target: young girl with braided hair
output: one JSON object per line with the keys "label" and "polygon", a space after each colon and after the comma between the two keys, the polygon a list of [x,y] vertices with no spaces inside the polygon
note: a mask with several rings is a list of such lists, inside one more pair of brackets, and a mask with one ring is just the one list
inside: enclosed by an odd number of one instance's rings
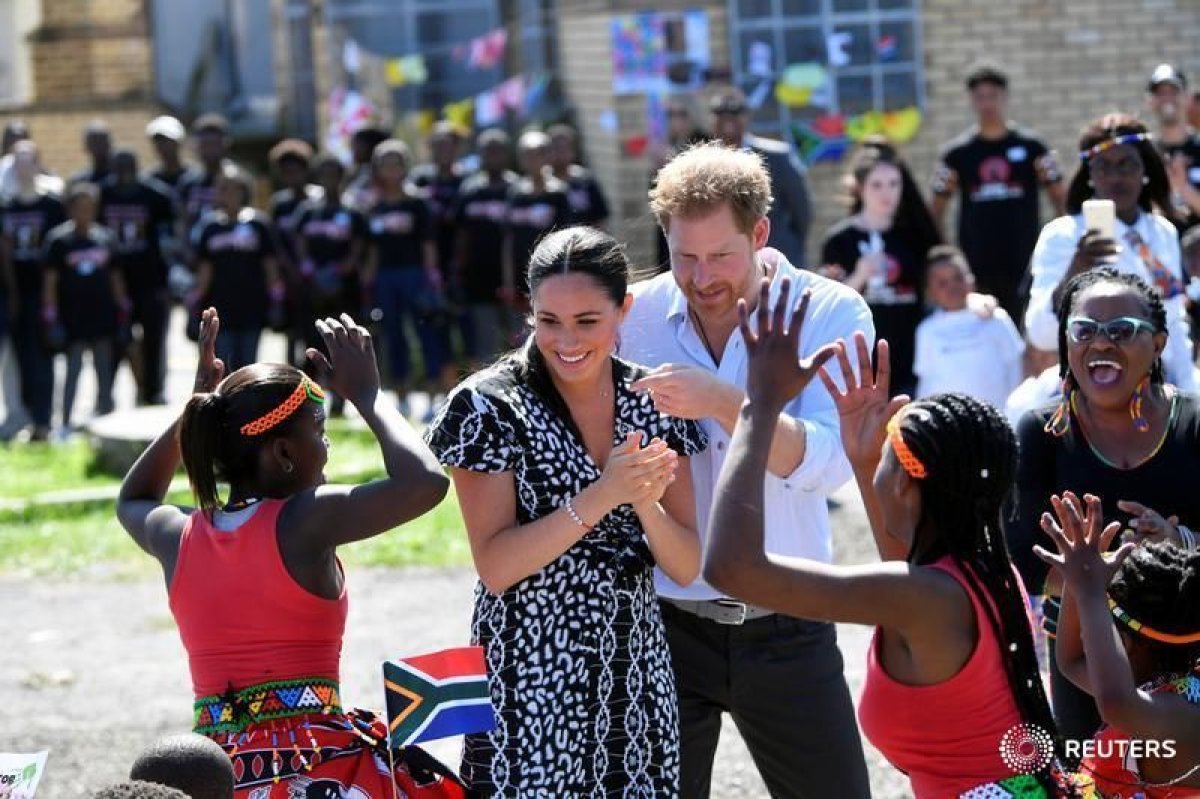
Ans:
{"label": "young girl with braided hair", "polygon": [[[215,740],[232,757],[239,799],[286,799],[303,794],[314,781],[337,783],[339,796],[393,797],[402,774],[388,767],[385,723],[368,712],[342,710],[339,695],[339,661],[348,605],[343,569],[336,555],[337,546],[381,534],[434,508],[449,487],[437,460],[381,392],[371,337],[347,315],[317,322],[327,352],[310,349],[307,356],[328,370],[330,386],[355,405],[379,442],[388,476],[362,485],[327,485],[324,395],[319,387],[294,366],[258,363],[224,376],[224,363],[214,356],[220,319],[211,307],[201,317],[200,358],[193,394],[180,419],[152,443],[126,475],[117,504],[118,519],[137,544],[161,563],[167,581],[169,604],[188,655],[194,693],[194,730]],[[199,508],[176,507],[163,501],[181,456]],[[228,483],[228,496],[222,501],[217,480]]]}
{"label": "young girl with braided hair", "polygon": [[[704,574],[709,582],[730,595],[788,615],[875,626],[859,713],[863,733],[910,779],[917,799],[956,796],[1070,796],[1076,787],[1054,765],[1053,752],[1046,750],[1044,761],[1010,764],[1001,757],[1002,741],[1022,724],[1038,726],[1053,738],[1055,727],[1037,670],[1023,587],[1009,560],[998,521],[1016,466],[1016,441],[1002,414],[986,403],[962,394],[942,394],[911,404],[903,394],[889,401],[890,359],[888,342],[878,341],[876,369],[872,369],[868,343],[860,333],[854,342],[859,365],[856,374],[842,342],[822,348],[813,358],[797,362],[795,353],[808,302],[806,295],[788,319],[788,287],[772,312],[764,281],[754,333],[742,308],[742,334],[749,353],[748,401],[743,408],[717,488]],[[848,567],[777,557],[764,553],[762,483],[777,413],[819,373],[838,406],[843,444],[854,471],[883,563]],[[841,386],[820,366],[835,355],[840,366]]]}
{"label": "young girl with braided hair", "polygon": [[1200,399],[1165,382],[1161,360],[1168,339],[1167,317],[1160,294],[1138,276],[1103,267],[1080,274],[1065,286],[1058,309],[1058,343],[1063,392],[1058,404],[1027,413],[1017,426],[1021,455],[1017,475],[1017,498],[1004,527],[1009,549],[1030,591],[1044,596],[1045,627],[1051,643],[1050,682],[1055,715],[1066,738],[1089,740],[1101,723],[1094,702],[1060,672],[1053,652],[1061,583],[1034,555],[1033,544],[1049,545],[1041,527],[1041,515],[1050,510],[1049,497],[1066,491],[1103,497],[1103,517],[1128,519],[1128,536],[1186,543],[1194,539],[1187,525],[1200,525],[1200,494],[1192,485],[1200,463]]}
{"label": "young girl with braided hair", "polygon": [[1089,494],[1081,501],[1074,493],[1051,498],[1055,517],[1044,513],[1041,525],[1054,542],[1058,555],[1037,546],[1037,555],[1062,575],[1065,587],[1058,639],[1057,661],[1063,673],[1078,687],[1095,697],[1106,726],[1099,731],[1083,760],[1082,771],[1094,778],[1097,790],[1108,799],[1174,799],[1200,796],[1200,550],[1181,548],[1166,542],[1126,543],[1111,556],[1104,555],[1122,526],[1115,521],[1104,526],[1100,498]]}

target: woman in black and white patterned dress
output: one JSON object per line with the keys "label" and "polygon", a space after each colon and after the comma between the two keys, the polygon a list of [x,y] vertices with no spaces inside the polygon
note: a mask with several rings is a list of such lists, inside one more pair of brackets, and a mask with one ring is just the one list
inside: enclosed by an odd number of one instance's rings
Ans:
{"label": "woman in black and white patterned dress", "polygon": [[534,252],[528,269],[535,330],[522,351],[469,378],[454,391],[427,435],[432,449],[451,470],[481,583],[477,586],[472,638],[485,647],[497,727],[490,733],[466,737],[462,775],[472,787],[499,797],[669,797],[678,795],[679,747],[675,684],[652,578],[655,564],[682,585],[697,577],[700,559],[688,458],[707,445],[697,423],[659,415],[650,398],[629,388],[646,371],[612,356],[618,328],[633,299],[626,292],[628,264],[618,244],[609,235],[587,228],[572,228],[546,236]]}

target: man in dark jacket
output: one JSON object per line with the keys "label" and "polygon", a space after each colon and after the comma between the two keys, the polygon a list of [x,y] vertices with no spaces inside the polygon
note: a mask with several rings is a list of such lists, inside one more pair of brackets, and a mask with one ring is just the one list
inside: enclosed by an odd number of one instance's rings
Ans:
{"label": "man in dark jacket", "polygon": [[811,219],[811,203],[807,186],[804,167],[788,143],[749,134],[750,111],[743,93],[735,88],[728,88],[715,95],[709,106],[714,117],[713,130],[715,136],[731,147],[745,148],[759,154],[763,159],[771,179],[773,200],[768,219],[771,227],[768,245],[782,251],[791,263],[798,266],[806,263],[805,246]]}

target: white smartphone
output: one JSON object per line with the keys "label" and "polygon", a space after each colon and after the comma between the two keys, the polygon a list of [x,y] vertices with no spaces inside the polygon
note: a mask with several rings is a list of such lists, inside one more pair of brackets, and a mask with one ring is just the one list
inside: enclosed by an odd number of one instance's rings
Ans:
{"label": "white smartphone", "polygon": [[1115,206],[1113,200],[1101,199],[1091,199],[1083,201],[1082,210],[1086,230],[1098,230],[1103,237],[1113,239],[1115,235]]}

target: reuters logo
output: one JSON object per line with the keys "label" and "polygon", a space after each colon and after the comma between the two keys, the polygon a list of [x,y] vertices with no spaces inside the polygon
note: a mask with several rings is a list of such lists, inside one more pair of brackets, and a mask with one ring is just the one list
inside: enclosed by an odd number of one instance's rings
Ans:
{"label": "reuters logo", "polygon": [[1006,766],[1016,773],[1029,775],[1042,771],[1050,764],[1054,756],[1053,741],[1049,733],[1037,725],[1021,723],[1009,728],[1001,740],[999,748],[1001,757]]}

